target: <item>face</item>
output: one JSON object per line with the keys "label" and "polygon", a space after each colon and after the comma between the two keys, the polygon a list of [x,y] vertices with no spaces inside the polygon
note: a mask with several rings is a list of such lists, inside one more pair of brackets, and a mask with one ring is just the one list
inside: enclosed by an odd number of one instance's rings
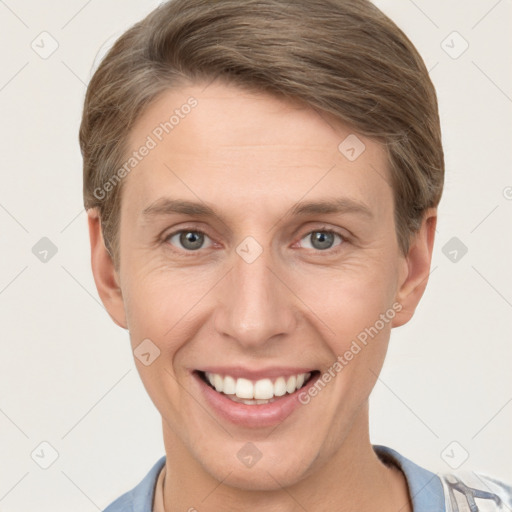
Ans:
{"label": "face", "polygon": [[[124,179],[119,237],[120,265],[114,277],[120,291],[101,295],[116,322],[128,328],[142,382],[162,416],[166,447],[185,463],[220,481],[229,473],[228,483],[246,489],[269,489],[297,482],[332,462],[341,454],[353,453],[368,437],[367,401],[385,357],[391,327],[404,322],[412,307],[410,276],[419,278],[410,261],[400,253],[396,235],[386,156],[383,147],[307,107],[218,83],[208,85],[191,85],[165,93],[144,112],[130,135],[130,153],[144,145],[151,147]],[[161,127],[178,108],[172,129]]]}

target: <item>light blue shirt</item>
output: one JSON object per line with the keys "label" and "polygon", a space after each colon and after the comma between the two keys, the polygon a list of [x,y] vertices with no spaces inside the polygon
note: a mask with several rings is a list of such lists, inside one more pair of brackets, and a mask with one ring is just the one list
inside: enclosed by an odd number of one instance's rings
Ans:
{"label": "light blue shirt", "polygon": [[[388,464],[393,464],[400,468],[405,476],[413,507],[413,512],[465,512],[494,511],[499,512],[512,510],[512,487],[486,476],[466,471],[437,475],[417,465],[391,448],[379,445],[374,445],[374,450],[382,461]],[[149,472],[139,484],[109,505],[103,512],[152,512],[152,506],[157,478],[166,461],[166,456],[162,456],[154,465]]]}

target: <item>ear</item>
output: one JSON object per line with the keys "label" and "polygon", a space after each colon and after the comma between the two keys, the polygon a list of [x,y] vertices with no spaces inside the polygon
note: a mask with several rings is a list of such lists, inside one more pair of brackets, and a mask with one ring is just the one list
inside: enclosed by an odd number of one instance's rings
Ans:
{"label": "ear", "polygon": [[119,283],[119,277],[113,263],[112,258],[105,245],[102,232],[99,214],[96,208],[87,209],[90,242],[91,248],[91,265],[95,283],[100,297],[107,311],[114,322],[121,327],[127,329],[126,318],[122,293]]}
{"label": "ear", "polygon": [[425,290],[429,278],[432,254],[435,235],[435,230],[437,222],[437,208],[430,208],[424,215],[421,226],[418,232],[412,237],[408,253],[404,258],[398,291],[395,299],[402,307],[393,320],[392,326],[397,327],[406,323],[411,319],[420,300]]}

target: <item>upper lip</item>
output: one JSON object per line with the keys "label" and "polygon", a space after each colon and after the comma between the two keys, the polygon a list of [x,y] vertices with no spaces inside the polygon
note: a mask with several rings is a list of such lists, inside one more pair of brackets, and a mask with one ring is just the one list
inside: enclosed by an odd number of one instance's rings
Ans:
{"label": "upper lip", "polygon": [[245,378],[251,380],[258,380],[268,378],[288,377],[294,375],[310,373],[314,372],[315,368],[297,367],[272,367],[257,369],[246,368],[241,366],[207,366],[194,369],[200,372],[205,372],[223,375],[224,376],[228,375],[234,378]]}

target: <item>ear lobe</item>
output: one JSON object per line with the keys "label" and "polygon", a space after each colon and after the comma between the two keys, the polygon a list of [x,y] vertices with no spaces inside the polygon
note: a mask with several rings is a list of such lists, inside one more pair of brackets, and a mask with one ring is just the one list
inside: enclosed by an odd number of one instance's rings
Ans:
{"label": "ear lobe", "polygon": [[91,263],[95,284],[102,302],[113,321],[120,327],[127,329],[127,325],[123,299],[122,295],[122,291],[119,285],[119,278],[114,266],[111,255],[107,250],[103,238],[99,214],[96,208],[87,209],[88,218],[89,234],[91,249]]}
{"label": "ear lobe", "polygon": [[408,253],[405,258],[404,263],[404,275],[400,279],[399,288],[397,293],[396,300],[402,307],[393,320],[392,326],[397,327],[405,324],[411,319],[420,300],[425,290],[429,278],[437,218],[437,208],[430,208],[425,214],[419,231],[413,236]]}

